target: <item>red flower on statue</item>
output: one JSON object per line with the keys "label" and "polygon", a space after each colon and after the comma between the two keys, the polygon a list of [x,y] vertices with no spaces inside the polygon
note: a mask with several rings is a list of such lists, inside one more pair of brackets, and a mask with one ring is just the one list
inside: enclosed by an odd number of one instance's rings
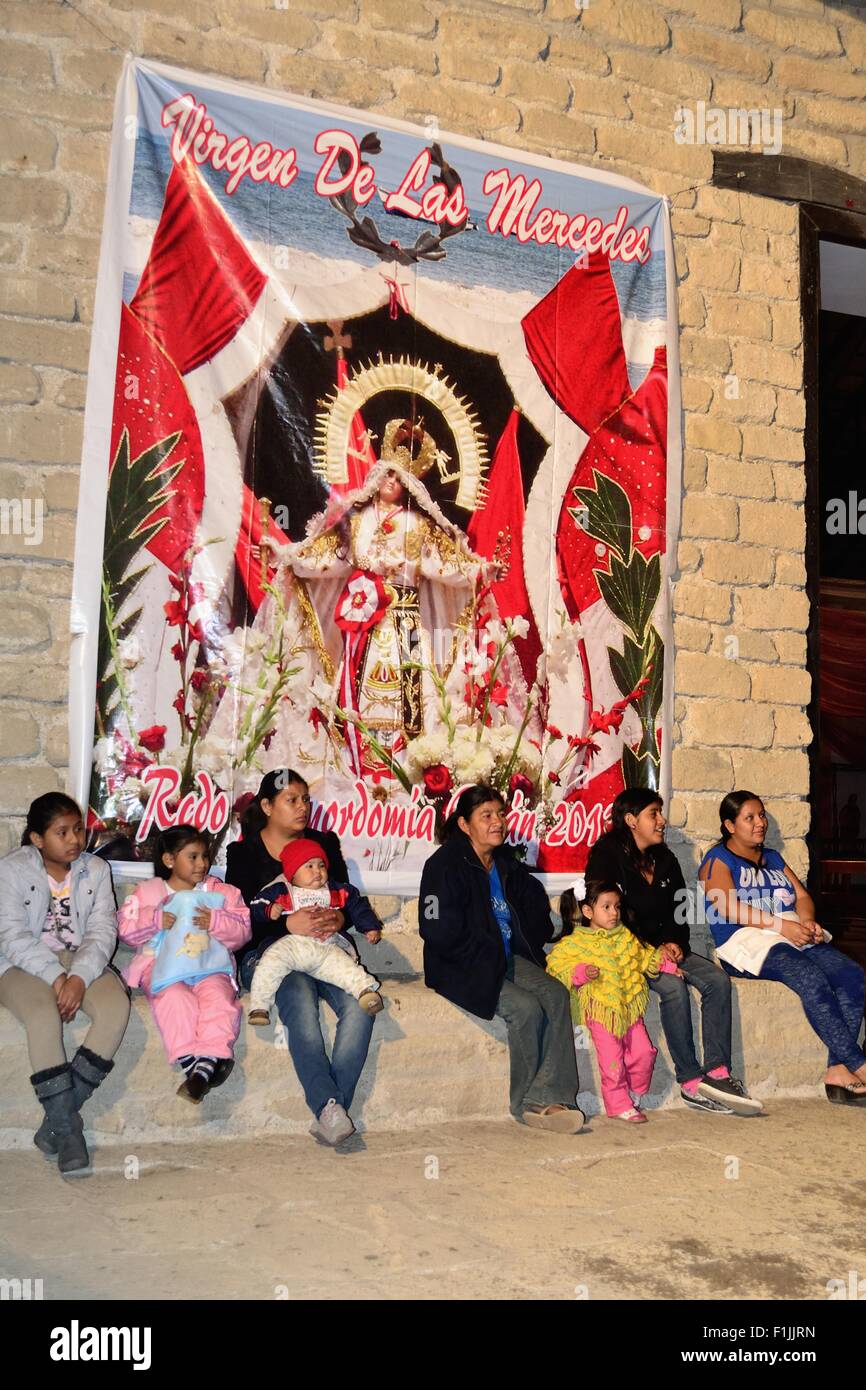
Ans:
{"label": "red flower on statue", "polygon": [[138,741],[140,746],[153,753],[162,751],[165,746],[165,737],[167,730],[166,726],[154,725],[142,731],[139,735]]}
{"label": "red flower on statue", "polygon": [[432,796],[443,796],[453,787],[453,780],[449,769],[444,764],[438,764],[425,769],[423,776],[426,789]]}

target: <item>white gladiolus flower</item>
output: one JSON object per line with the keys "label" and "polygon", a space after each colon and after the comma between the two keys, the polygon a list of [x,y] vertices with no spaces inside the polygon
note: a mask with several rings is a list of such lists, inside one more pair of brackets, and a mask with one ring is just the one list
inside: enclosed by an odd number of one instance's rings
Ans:
{"label": "white gladiolus flower", "polygon": [[507,630],[509,635],[524,639],[528,634],[529,630],[529,623],[527,619],[521,616],[514,616],[507,619]]}
{"label": "white gladiolus flower", "polygon": [[138,637],[131,636],[118,643],[118,650],[122,666],[126,669],[134,669],[141,661],[141,647]]}

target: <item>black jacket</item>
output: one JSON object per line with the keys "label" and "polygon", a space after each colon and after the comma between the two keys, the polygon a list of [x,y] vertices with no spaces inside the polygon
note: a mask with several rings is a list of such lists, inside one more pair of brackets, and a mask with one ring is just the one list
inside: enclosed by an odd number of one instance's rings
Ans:
{"label": "black jacket", "polygon": [[649,883],[630,860],[615,833],[609,832],[601,837],[591,849],[586,869],[586,881],[612,880],[619,885],[622,895],[622,920],[642,942],[655,947],[668,942],[675,942],[688,955],[690,944],[685,884],[681,868],[671,850],[664,844],[652,849],[655,865],[653,883]]}
{"label": "black jacket", "polygon": [[[491,907],[489,876],[466,835],[459,830],[424,864],[419,897],[419,930],[424,943],[425,984],[453,1003],[482,1018],[493,1018],[506,972],[506,958],[501,934]],[[542,884],[504,847],[493,854],[511,916],[513,952],[545,968],[544,944],[552,938],[554,930],[548,898]]]}
{"label": "black jacket", "polygon": [[[259,834],[257,833],[228,845],[225,881],[238,888],[248,907],[264,886],[282,875],[282,863],[270,855]],[[303,837],[313,840],[325,850],[329,862],[328,877],[341,883],[348,882],[348,871],[343,858],[338,837],[333,833],[307,829]],[[268,945],[274,937],[273,924],[257,924],[252,923],[252,937],[239,954],[243,954],[252,949],[260,950],[267,940]]]}

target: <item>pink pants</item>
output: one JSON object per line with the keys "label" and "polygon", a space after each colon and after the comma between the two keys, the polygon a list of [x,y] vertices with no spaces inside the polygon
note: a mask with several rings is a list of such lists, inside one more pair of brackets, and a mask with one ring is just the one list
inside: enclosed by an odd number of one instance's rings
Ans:
{"label": "pink pants", "polygon": [[649,1090],[657,1050],[652,1044],[642,1020],[638,1020],[620,1037],[615,1037],[597,1021],[589,1021],[588,1026],[596,1051],[599,1066],[603,1101],[607,1116],[616,1116],[631,1108],[632,1102],[629,1091],[638,1096],[645,1095]]}
{"label": "pink pants", "polygon": [[232,980],[227,975],[215,974],[192,985],[177,983],[148,997],[154,1018],[171,1063],[185,1055],[231,1058],[240,1027],[242,1009]]}

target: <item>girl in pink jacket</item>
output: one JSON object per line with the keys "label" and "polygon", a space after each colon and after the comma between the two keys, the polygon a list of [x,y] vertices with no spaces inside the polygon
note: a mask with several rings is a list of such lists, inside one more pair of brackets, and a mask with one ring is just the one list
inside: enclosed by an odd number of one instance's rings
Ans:
{"label": "girl in pink jacket", "polygon": [[178,1061],[186,1075],[176,1094],[198,1104],[211,1086],[221,1085],[233,1068],[233,1049],[240,1027],[241,1013],[232,954],[251,938],[249,911],[237,889],[209,875],[210,845],[208,837],[191,826],[177,826],[159,835],[154,852],[154,878],[138,885],[117,914],[120,940],[138,950],[125,975],[128,985],[141,987],[147,997],[171,1064]]}

